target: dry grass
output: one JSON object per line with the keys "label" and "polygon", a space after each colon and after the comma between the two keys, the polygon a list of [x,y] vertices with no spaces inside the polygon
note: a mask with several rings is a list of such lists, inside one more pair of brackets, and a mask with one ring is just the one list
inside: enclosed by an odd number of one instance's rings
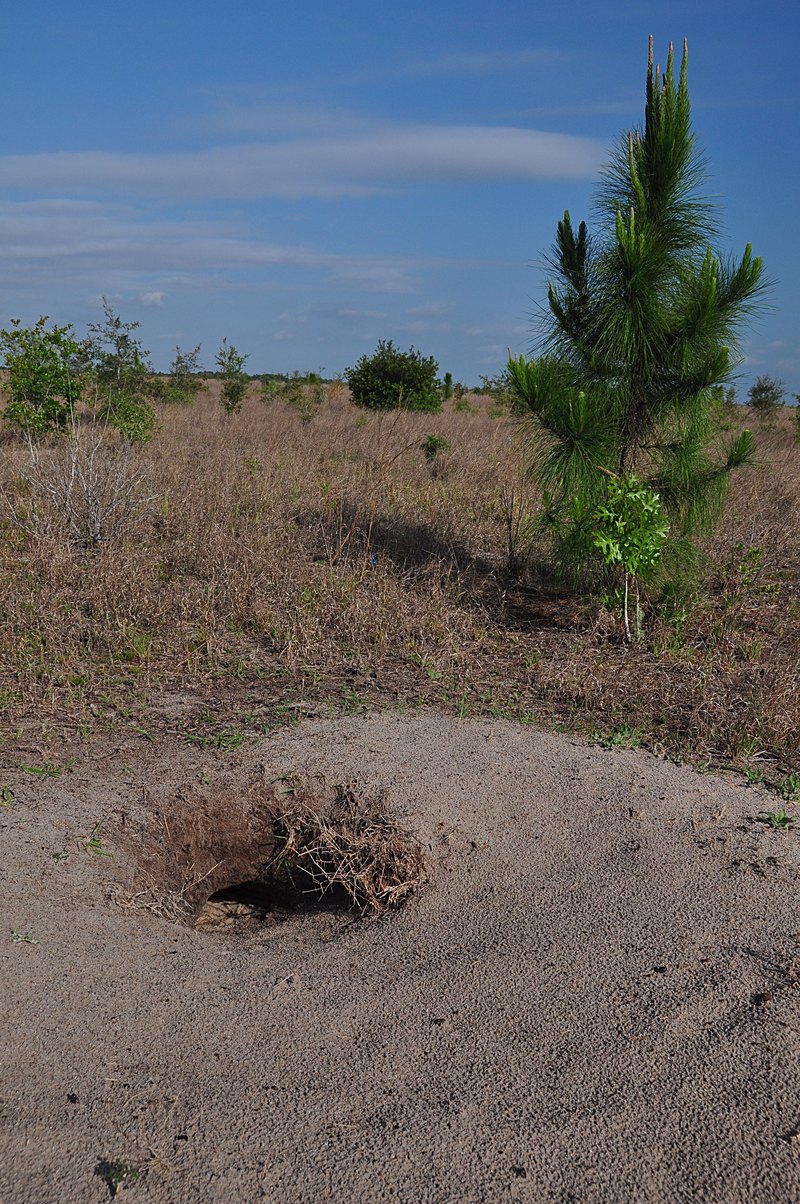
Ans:
{"label": "dry grass", "polygon": [[[6,434],[1,447],[0,485],[10,507],[0,518],[0,715],[9,729],[30,723],[72,735],[112,727],[176,731],[171,702],[182,691],[221,722],[245,723],[257,699],[264,724],[287,720],[301,703],[325,702],[354,713],[367,705],[442,707],[460,714],[487,714],[591,730],[625,722],[641,729],[649,743],[683,753],[740,763],[763,751],[768,772],[798,771],[800,741],[800,451],[786,413],[781,427],[758,436],[764,468],[738,476],[727,514],[711,547],[707,596],[684,612],[650,617],[648,642],[630,651],[622,648],[617,620],[593,600],[559,596],[534,569],[519,584],[506,574],[509,532],[520,532],[520,497],[533,504],[512,422],[491,414],[489,399],[472,399],[472,412],[377,417],[354,410],[340,391],[331,394],[310,423],[281,401],[248,400],[240,416],[225,417],[213,382],[193,406],[165,408],[154,441],[133,453],[126,470],[131,490],[125,526],[94,548],[77,547],[67,514],[51,507],[47,523],[19,525],[19,514],[37,502],[27,448]],[[429,434],[445,436],[451,448],[429,465],[418,445]],[[63,453],[55,449],[40,454],[38,473],[46,481]],[[751,545],[761,550],[753,573],[738,568]]]}
{"label": "dry grass", "polygon": [[322,782],[312,790],[296,788],[279,800],[274,811],[274,831],[277,842],[276,861],[295,889],[323,897],[330,893],[343,892],[352,904],[363,913],[369,911],[377,915],[402,903],[427,880],[423,850],[417,838],[400,827],[388,811],[384,794],[367,797],[354,787],[338,785],[330,789]]}

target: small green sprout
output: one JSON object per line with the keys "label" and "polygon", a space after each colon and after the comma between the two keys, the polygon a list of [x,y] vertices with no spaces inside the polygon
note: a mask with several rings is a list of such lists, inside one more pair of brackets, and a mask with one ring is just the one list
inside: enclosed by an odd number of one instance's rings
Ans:
{"label": "small green sprout", "polygon": [[115,1198],[124,1187],[139,1180],[142,1172],[122,1160],[101,1160],[96,1168],[95,1173],[105,1181],[111,1193],[111,1197]]}
{"label": "small green sprout", "polygon": [[793,802],[800,799],[800,773],[791,773],[783,778],[779,784],[778,790],[781,798],[788,802]]}
{"label": "small green sprout", "polygon": [[797,818],[796,815],[791,815],[786,812],[784,808],[777,812],[762,812],[756,817],[758,821],[767,824],[772,828],[776,830],[786,831],[795,827]]}
{"label": "small green sprout", "polygon": [[102,842],[102,830],[106,822],[108,817],[98,821],[93,828],[90,836],[85,838],[79,838],[78,842],[79,846],[83,851],[91,853],[95,855],[108,857],[113,855],[110,851],[104,848]]}
{"label": "small green sprout", "polygon": [[39,943],[37,939],[29,932],[23,932],[17,929],[12,929],[11,934],[13,942],[34,945]]}

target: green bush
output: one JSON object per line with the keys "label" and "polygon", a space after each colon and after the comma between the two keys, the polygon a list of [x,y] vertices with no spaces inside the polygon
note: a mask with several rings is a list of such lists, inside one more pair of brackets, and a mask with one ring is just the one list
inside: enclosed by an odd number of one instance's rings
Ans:
{"label": "green bush", "polygon": [[38,437],[66,427],[80,394],[80,388],[74,367],[81,346],[71,335],[71,325],[47,327],[48,318],[42,316],[33,327],[22,327],[18,319],[11,320],[11,330],[0,330],[0,347],[8,374],[6,387],[11,399],[3,412],[4,419],[30,435]]}
{"label": "green bush", "polygon": [[177,345],[175,349],[175,354],[167,377],[158,381],[159,388],[157,400],[164,404],[190,404],[196,397],[203,385],[200,362],[200,343],[190,351],[185,352]]}
{"label": "green bush", "polygon": [[785,404],[785,387],[782,381],[777,380],[767,375],[759,375],[748,392],[749,405],[763,423],[769,424],[773,422],[779,408]]}
{"label": "green bush", "polygon": [[375,353],[371,356],[362,356],[355,366],[346,370],[343,376],[350,390],[353,402],[364,408],[376,410],[403,409],[415,411],[435,412],[441,408],[442,399],[437,380],[438,365],[434,357],[425,357],[412,347],[408,352],[399,351],[390,340],[379,342]]}
{"label": "green bush", "polygon": [[450,445],[448,441],[445,437],[432,434],[428,434],[420,444],[420,448],[423,453],[426,460],[429,464],[433,463],[438,455],[449,450]]}
{"label": "green bush", "polygon": [[157,390],[147,352],[134,334],[141,324],[137,322],[124,322],[105,296],[102,300],[104,318],[103,322],[87,325],[88,335],[81,345],[81,360],[85,372],[94,389],[94,410],[96,418],[106,422],[131,441],[144,442],[150,438],[155,427],[156,417],[153,401]]}
{"label": "green bush", "polygon": [[227,339],[223,338],[221,347],[215,358],[219,373],[223,383],[221,400],[224,410],[229,416],[240,411],[249,385],[249,378],[243,369],[249,356],[239,353],[234,345],[228,346]]}

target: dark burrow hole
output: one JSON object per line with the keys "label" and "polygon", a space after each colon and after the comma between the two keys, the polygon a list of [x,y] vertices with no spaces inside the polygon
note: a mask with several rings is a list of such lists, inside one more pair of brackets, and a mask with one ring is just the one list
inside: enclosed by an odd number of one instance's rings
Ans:
{"label": "dark burrow hole", "polygon": [[286,919],[292,916],[326,913],[355,915],[359,914],[344,887],[334,884],[322,894],[317,889],[303,890],[298,886],[280,882],[255,880],[229,885],[213,893],[198,909],[195,919],[195,926],[207,928],[226,927],[244,928]]}
{"label": "dark burrow hole", "polygon": [[351,921],[365,915],[377,916],[405,902],[427,879],[424,847],[416,834],[400,826],[387,806],[384,791],[366,792],[354,785],[330,784],[320,777],[304,782],[285,776],[262,788],[242,791],[235,783],[227,792],[223,806],[218,798],[198,800],[180,797],[171,808],[153,812],[151,829],[143,835],[131,829],[130,844],[147,883],[146,896],[152,897],[156,913],[194,927],[251,931],[298,917],[338,915]]}

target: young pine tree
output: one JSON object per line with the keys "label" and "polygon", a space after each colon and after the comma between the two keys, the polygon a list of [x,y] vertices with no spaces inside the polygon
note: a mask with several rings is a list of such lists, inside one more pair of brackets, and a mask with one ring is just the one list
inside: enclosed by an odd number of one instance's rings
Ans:
{"label": "young pine tree", "polygon": [[672,45],[663,77],[654,62],[650,38],[644,126],[620,141],[597,197],[602,237],[592,240],[583,221],[576,230],[565,212],[549,262],[554,274],[548,289],[549,308],[541,357],[512,359],[508,366],[517,396],[534,423],[530,441],[533,472],[545,491],[544,523],[554,536],[557,567],[578,581],[598,563],[594,534],[597,509],[606,501],[610,483],[635,475],[656,492],[670,524],[661,564],[676,575],[697,557],[693,538],[710,530],[721,509],[730,472],[752,459],[752,436],[746,429],[723,447],[717,424],[719,386],[727,381],[736,362],[736,332],[762,289],[762,264],[748,245],[739,263],[718,256],[710,247],[716,233],[712,208],[696,191],[704,178],[690,119],[686,45],[678,80],[674,74]]}

